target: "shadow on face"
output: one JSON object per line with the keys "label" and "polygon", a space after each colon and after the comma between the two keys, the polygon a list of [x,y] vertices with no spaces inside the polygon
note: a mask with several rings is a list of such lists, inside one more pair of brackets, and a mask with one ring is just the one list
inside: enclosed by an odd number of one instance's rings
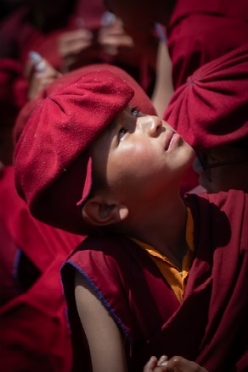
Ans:
{"label": "shadow on face", "polygon": [[208,192],[228,191],[230,189],[239,189],[248,192],[248,147],[246,143],[248,140],[246,139],[231,145],[221,146],[217,148],[211,149],[204,153],[200,154],[199,158],[203,168],[203,172],[200,173],[199,182]]}

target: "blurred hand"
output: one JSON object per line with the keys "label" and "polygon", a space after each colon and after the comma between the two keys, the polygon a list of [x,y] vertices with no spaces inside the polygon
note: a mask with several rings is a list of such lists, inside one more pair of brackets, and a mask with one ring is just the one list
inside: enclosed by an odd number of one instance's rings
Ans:
{"label": "blurred hand", "polygon": [[152,356],[148,362],[146,364],[143,370],[143,372],[161,372],[168,371],[166,368],[166,364],[164,367],[162,364],[167,362],[168,361],[168,357],[166,356],[161,356],[159,360],[154,356]]}
{"label": "blurred hand", "polygon": [[152,356],[145,366],[143,370],[143,372],[207,372],[207,370],[196,363],[179,356],[175,356],[170,359],[169,360],[167,356],[163,356],[158,360],[156,357]]}
{"label": "blurred hand", "polygon": [[98,37],[98,41],[102,48],[105,53],[112,55],[117,55],[119,51],[119,49],[124,48],[134,49],[134,44],[132,38],[124,31],[123,26],[121,20],[115,18],[113,22],[110,24],[102,27],[99,32]]}
{"label": "blurred hand", "polygon": [[25,72],[26,77],[29,83],[28,100],[31,100],[37,98],[42,90],[56,79],[61,76],[61,73],[56,70],[43,58],[39,54],[32,52],[28,61],[26,65]]}
{"label": "blurred hand", "polygon": [[62,66],[63,64],[63,72],[66,72],[70,70],[72,65],[76,64],[78,59],[80,59],[82,52],[86,49],[91,47],[93,43],[93,36],[92,32],[84,28],[80,28],[75,30],[63,33],[59,38],[58,45],[60,55],[63,61]]}

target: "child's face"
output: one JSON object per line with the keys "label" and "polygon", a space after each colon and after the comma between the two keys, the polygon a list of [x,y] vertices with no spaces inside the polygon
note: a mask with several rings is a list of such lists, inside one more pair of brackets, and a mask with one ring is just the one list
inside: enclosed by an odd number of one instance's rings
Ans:
{"label": "child's face", "polygon": [[150,116],[139,112],[134,108],[128,106],[117,118],[100,136],[94,143],[91,148],[91,152],[93,168],[93,172],[102,178],[110,188],[119,198],[120,202],[128,204],[129,202],[134,203],[138,198],[143,201],[154,198],[158,198],[170,189],[178,189],[181,178],[186,169],[191,165],[195,155],[193,149],[165,122],[155,116]]}

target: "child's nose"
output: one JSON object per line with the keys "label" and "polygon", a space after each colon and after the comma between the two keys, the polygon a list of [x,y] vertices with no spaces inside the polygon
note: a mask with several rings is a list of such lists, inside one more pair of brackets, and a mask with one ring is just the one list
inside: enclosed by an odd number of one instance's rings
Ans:
{"label": "child's nose", "polygon": [[143,124],[143,127],[148,135],[152,137],[155,137],[159,135],[161,131],[162,127],[162,123],[161,119],[155,116],[148,116],[144,119],[146,119]]}

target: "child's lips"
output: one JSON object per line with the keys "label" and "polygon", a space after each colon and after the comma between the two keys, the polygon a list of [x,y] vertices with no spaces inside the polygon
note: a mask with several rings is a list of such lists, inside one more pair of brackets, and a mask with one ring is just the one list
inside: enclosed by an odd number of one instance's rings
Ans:
{"label": "child's lips", "polygon": [[165,135],[165,139],[164,148],[166,152],[168,150],[172,139],[174,134],[174,132],[170,130],[166,130]]}
{"label": "child's lips", "polygon": [[181,138],[178,133],[170,130],[167,130],[166,133],[165,144],[164,149],[165,147],[165,151],[168,151],[173,148],[174,143],[179,139]]}

